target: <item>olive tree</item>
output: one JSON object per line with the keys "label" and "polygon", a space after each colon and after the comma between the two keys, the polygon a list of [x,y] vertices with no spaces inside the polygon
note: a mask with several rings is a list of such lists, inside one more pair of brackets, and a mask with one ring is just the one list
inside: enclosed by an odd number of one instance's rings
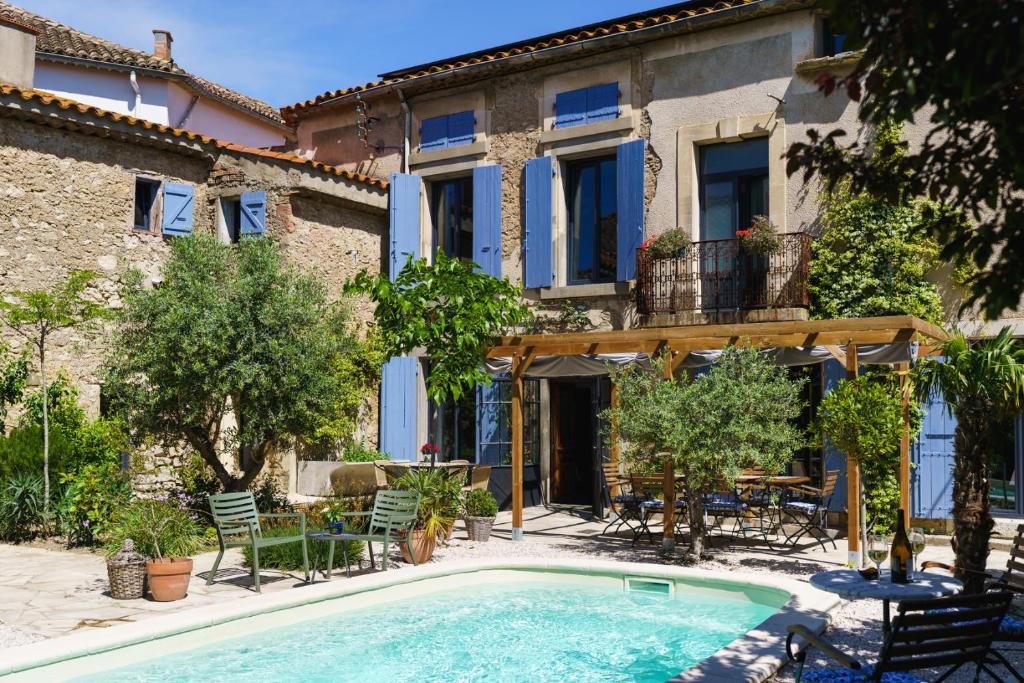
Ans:
{"label": "olive tree", "polygon": [[[175,239],[158,288],[142,288],[138,275],[124,293],[124,305],[108,363],[107,379],[113,406],[138,433],[167,446],[190,447],[200,454],[228,492],[245,490],[262,469],[268,455],[300,438],[313,436],[334,420],[347,403],[341,360],[359,349],[344,303],[330,300],[324,283],[285,264],[274,241],[247,237],[233,247],[206,235]],[[238,462],[238,474],[234,474],[223,460]]]}
{"label": "olive tree", "polygon": [[718,362],[708,371],[692,379],[687,375],[665,379],[662,362],[654,362],[649,369],[631,367],[615,371],[611,377],[618,390],[618,404],[602,412],[606,424],[614,424],[624,460],[659,465],[669,456],[684,482],[691,534],[689,547],[694,558],[702,558],[707,531],[704,521],[702,492],[722,479],[730,484],[744,467],[758,467],[769,473],[780,473],[805,440],[794,421],[802,412],[801,382],[790,379],[788,372],[754,348],[732,346],[725,348]]}

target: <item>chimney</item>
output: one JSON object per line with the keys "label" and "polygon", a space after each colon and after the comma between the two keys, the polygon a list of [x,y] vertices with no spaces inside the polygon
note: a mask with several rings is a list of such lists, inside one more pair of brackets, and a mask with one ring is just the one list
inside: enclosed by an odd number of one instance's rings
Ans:
{"label": "chimney", "polygon": [[162,29],[155,29],[151,32],[154,34],[154,55],[159,58],[172,61],[172,46],[173,38],[170,31]]}
{"label": "chimney", "polygon": [[28,90],[33,88],[37,30],[34,28],[11,17],[0,14],[0,82]]}

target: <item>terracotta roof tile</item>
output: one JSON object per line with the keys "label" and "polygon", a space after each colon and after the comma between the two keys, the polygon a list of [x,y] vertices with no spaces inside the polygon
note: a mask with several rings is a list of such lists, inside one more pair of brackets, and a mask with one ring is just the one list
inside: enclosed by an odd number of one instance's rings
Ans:
{"label": "terracotta roof tile", "polygon": [[716,2],[696,0],[690,0],[672,6],[659,8],[627,17],[615,18],[602,23],[568,30],[522,41],[403,70],[382,74],[380,80],[353,87],[326,92],[306,101],[283,107],[281,111],[286,120],[293,120],[300,113],[330,100],[380,87],[411,80],[424,76],[456,70],[554,47],[558,47],[596,38],[642,30],[650,27],[684,20],[698,16],[758,3],[763,0],[720,0]]}
{"label": "terracotta roof tile", "polygon": [[388,188],[388,181],[382,178],[366,175],[290,154],[246,146],[213,138],[191,131],[161,124],[106,110],[37,90],[20,88],[12,85],[0,84],[0,94],[7,96],[15,96],[27,102],[36,101],[46,106],[54,105],[64,110],[72,109],[94,118],[113,121],[148,130],[154,130],[177,137],[222,149],[258,157],[272,158],[302,166],[307,166],[320,172],[382,188]]}
{"label": "terracotta roof tile", "polygon": [[5,20],[37,31],[37,52],[84,59],[130,67],[143,68],[166,73],[182,79],[192,89],[241,108],[276,124],[284,124],[279,110],[265,102],[242,94],[202,78],[183,69],[172,60],[162,59],[153,54],[118,44],[92,35],[9,3],[0,1],[0,16]]}

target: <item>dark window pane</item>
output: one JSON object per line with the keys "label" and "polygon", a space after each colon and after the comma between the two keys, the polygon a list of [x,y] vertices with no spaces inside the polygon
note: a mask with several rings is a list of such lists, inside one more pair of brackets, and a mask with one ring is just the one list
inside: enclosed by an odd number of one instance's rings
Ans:
{"label": "dark window pane", "polygon": [[768,137],[762,137],[738,142],[709,145],[701,147],[701,172],[702,176],[724,173],[734,173],[747,172],[757,169],[766,169],[768,165]]}
{"label": "dark window pane", "polygon": [[472,177],[466,177],[435,182],[432,191],[434,239],[435,249],[441,248],[446,255],[471,260],[473,252],[472,235],[473,206],[472,201]]}
{"label": "dark window pane", "polygon": [[134,225],[136,228],[148,230],[152,229],[153,216],[152,211],[157,195],[159,183],[149,180],[136,177],[135,188],[134,217]]}
{"label": "dark window pane", "polygon": [[726,143],[704,146],[700,151],[701,240],[734,239],[736,231],[749,228],[755,215],[768,215],[768,139],[765,137],[733,143]]}
{"label": "dark window pane", "polygon": [[569,205],[568,228],[568,281],[573,284],[580,283],[613,281],[616,273],[617,196],[616,191],[616,160],[613,158],[570,163],[567,169]]}

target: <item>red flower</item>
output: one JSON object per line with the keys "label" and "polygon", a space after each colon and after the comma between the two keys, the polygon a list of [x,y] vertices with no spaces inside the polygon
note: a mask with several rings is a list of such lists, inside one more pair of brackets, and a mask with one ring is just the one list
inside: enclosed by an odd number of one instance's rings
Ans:
{"label": "red flower", "polygon": [[743,238],[748,236],[750,232],[750,228],[742,230],[737,230],[736,233],[735,233],[737,237]]}
{"label": "red flower", "polygon": [[642,243],[640,249],[643,253],[649,246],[657,240],[657,236],[652,236],[654,237],[649,238]]}
{"label": "red flower", "polygon": [[421,453],[424,455],[438,454],[440,450],[439,447],[432,443],[428,442],[421,447]]}

